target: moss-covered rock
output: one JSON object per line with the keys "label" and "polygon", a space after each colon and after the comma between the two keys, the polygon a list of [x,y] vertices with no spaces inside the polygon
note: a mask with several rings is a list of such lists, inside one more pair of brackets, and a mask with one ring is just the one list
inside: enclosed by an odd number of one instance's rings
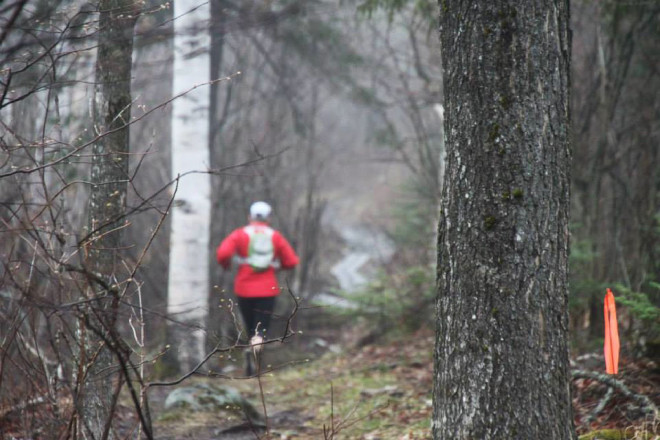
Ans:
{"label": "moss-covered rock", "polygon": [[205,411],[209,412],[222,411],[229,412],[244,416],[253,422],[260,422],[262,417],[255,407],[234,388],[227,386],[218,386],[210,384],[201,383],[175,389],[167,397],[165,401],[165,410],[172,411],[179,409],[198,411]]}

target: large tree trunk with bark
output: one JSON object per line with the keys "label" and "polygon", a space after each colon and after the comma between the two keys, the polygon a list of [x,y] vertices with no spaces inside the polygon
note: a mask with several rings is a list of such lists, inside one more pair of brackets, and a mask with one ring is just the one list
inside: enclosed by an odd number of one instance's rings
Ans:
{"label": "large tree trunk with bark", "polygon": [[447,160],[438,242],[438,288],[433,430],[434,439],[575,439],[570,396],[567,336],[567,293],[569,178],[569,58],[568,1],[478,2],[464,0],[451,2],[440,1],[440,32],[443,51]]}
{"label": "large tree trunk with bark", "polygon": [[117,317],[119,274],[122,268],[121,263],[122,231],[127,225],[124,217],[128,182],[129,124],[131,117],[131,83],[133,32],[139,9],[133,0],[104,0],[99,3],[100,13],[98,51],[96,66],[96,82],[93,107],[94,135],[100,136],[93,146],[93,152],[90,181],[92,181],[89,210],[89,235],[85,244],[86,266],[90,273],[90,288],[86,295],[91,298],[82,310],[83,317],[79,332],[80,342],[78,380],[82,385],[77,406],[80,417],[81,433],[84,438],[112,438],[110,426],[118,389],[112,353],[106,343],[114,331]]}

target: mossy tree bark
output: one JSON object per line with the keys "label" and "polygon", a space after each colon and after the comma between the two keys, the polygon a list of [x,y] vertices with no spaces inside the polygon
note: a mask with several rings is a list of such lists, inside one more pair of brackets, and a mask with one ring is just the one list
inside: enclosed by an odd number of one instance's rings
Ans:
{"label": "mossy tree bark", "polygon": [[94,145],[90,179],[92,183],[89,208],[89,236],[85,246],[86,268],[93,273],[87,298],[94,298],[87,302],[82,310],[84,318],[80,328],[80,363],[78,382],[81,387],[76,405],[80,417],[81,433],[84,438],[113,438],[110,428],[118,378],[111,350],[106,343],[115,328],[117,317],[118,293],[120,284],[122,232],[127,224],[124,218],[128,180],[129,130],[128,125],[131,118],[131,75],[134,26],[139,12],[137,3],[132,0],[102,0],[99,4],[99,26],[95,89],[93,107],[94,135],[100,136]]}
{"label": "mossy tree bark", "polygon": [[433,429],[434,439],[528,439],[535,438],[574,439],[567,340],[567,285],[569,182],[569,63],[570,53],[568,0],[475,2],[464,0],[450,2],[440,1],[440,30],[444,70],[447,160],[438,241],[438,287]]}

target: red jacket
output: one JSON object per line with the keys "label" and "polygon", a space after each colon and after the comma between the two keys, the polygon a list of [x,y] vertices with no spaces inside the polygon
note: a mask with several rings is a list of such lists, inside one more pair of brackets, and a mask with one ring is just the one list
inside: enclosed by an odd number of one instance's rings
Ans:
{"label": "red jacket", "polygon": [[[279,284],[275,275],[275,268],[271,267],[261,272],[254,271],[248,264],[240,264],[238,272],[234,281],[234,290],[237,296],[244,297],[268,297],[277,296],[280,292]],[[222,241],[216,252],[217,261],[225,268],[229,268],[234,254],[245,259],[248,255],[249,237],[242,227],[235,230]],[[279,260],[281,269],[291,269],[299,263],[299,258],[288,242],[279,232],[275,230],[272,237],[275,256],[275,260]],[[250,225],[268,227],[267,223],[252,221]]]}

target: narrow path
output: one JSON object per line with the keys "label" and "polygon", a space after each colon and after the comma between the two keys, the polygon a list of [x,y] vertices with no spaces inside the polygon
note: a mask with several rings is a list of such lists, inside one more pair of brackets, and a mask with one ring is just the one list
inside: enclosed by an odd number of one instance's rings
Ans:
{"label": "narrow path", "polygon": [[375,228],[363,224],[358,225],[340,225],[336,227],[346,246],[343,258],[331,268],[331,273],[338,281],[341,292],[349,295],[339,296],[326,292],[315,295],[315,303],[322,305],[330,305],[345,308],[351,308],[356,307],[347,296],[358,291],[367,284],[373,275],[365,267],[372,262],[386,262],[391,258],[395,251],[394,245],[384,233]]}

